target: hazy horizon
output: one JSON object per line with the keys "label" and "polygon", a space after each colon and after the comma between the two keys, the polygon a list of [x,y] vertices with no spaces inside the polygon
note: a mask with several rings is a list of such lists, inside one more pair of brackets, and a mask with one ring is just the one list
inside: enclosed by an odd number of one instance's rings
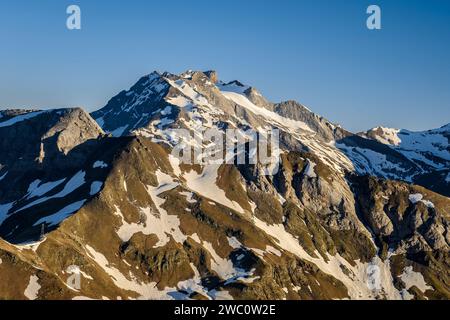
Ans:
{"label": "hazy horizon", "polygon": [[[223,81],[237,80],[255,87],[272,102],[295,100],[309,107],[312,111],[356,133],[379,125],[416,131],[437,128],[450,122],[450,1],[376,1],[352,0],[341,3],[331,1],[237,2],[215,3],[208,1],[157,3],[135,0],[126,3],[77,1],[61,1],[56,4],[50,0],[37,1],[1,1],[0,8],[0,40],[3,48],[0,52],[0,108],[52,108],[82,106],[89,112],[101,108],[117,93],[132,86],[140,77],[155,70],[179,73],[188,70],[216,70]],[[68,31],[65,25],[67,15],[65,11],[69,4],[78,4],[82,11],[82,30]],[[372,31],[366,28],[366,7],[376,3],[382,8],[382,30]]]}

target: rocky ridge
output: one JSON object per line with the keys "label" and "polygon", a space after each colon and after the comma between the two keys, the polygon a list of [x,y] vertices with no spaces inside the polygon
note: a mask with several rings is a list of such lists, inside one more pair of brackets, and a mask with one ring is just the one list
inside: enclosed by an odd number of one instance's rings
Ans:
{"label": "rocky ridge", "polygon": [[[0,125],[0,273],[5,281],[0,282],[0,297],[8,299],[402,299],[448,299],[450,295],[448,266],[450,198],[409,182],[420,164],[390,145],[353,134],[321,117],[296,102],[271,103],[256,90],[237,81],[222,83],[215,72],[188,71],[180,75],[153,73],[140,79],[131,89],[120,93],[104,107],[90,116],[80,109],[41,111],[1,112]],[[262,165],[190,165],[180,163],[171,153],[174,142],[169,129],[178,128],[197,129],[202,127],[255,129],[268,127],[280,129],[282,152],[279,171],[273,175],[264,175]],[[81,287],[68,286],[68,277],[79,274]]]}

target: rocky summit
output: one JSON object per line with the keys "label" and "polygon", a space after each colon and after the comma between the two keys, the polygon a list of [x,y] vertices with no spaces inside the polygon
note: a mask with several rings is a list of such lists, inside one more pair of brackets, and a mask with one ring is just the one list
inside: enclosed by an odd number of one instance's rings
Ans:
{"label": "rocky summit", "polygon": [[[353,133],[311,111],[297,101],[271,102],[255,88],[237,81],[223,82],[215,71],[187,71],[179,75],[153,72],[110,99],[106,106],[90,114],[80,108],[45,110],[0,110],[0,289],[0,299],[349,299],[450,299],[449,219],[450,213],[450,125],[428,131],[418,132],[380,127],[359,133]],[[278,170],[268,175],[262,163],[245,163],[191,164],[181,162],[172,152],[178,143],[173,134],[175,128],[197,132],[203,128],[224,132],[228,129],[255,130],[278,129],[280,150]],[[199,148],[207,148],[213,142],[204,140]]]}

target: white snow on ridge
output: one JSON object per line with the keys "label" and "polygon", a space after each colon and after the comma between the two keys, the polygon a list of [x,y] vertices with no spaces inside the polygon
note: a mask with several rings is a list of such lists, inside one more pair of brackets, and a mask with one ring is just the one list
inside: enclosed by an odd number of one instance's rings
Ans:
{"label": "white snow on ridge", "polygon": [[1,176],[0,177],[0,181],[4,179],[8,173],[8,171],[7,171]]}
{"label": "white snow on ridge", "polygon": [[72,298],[72,300],[77,301],[77,300],[82,301],[95,300],[95,299],[84,296],[76,296]]}
{"label": "white snow on ridge", "polygon": [[36,241],[29,241],[19,244],[14,245],[19,251],[28,250],[30,250],[36,252],[42,243],[44,243],[47,239],[48,238],[44,237],[40,240]]}
{"label": "white snow on ridge", "polygon": [[207,99],[192,88],[187,82],[183,80],[179,80],[175,81],[168,79],[165,80],[169,82],[170,86],[171,85],[177,89],[185,96],[194,102],[195,104],[200,105],[209,105],[209,103]]}
{"label": "white snow on ridge", "polygon": [[177,106],[181,108],[185,108],[192,107],[192,102],[187,98],[183,96],[179,95],[178,96],[169,98],[166,101],[171,104]]}
{"label": "white snow on ridge", "polygon": [[90,195],[92,196],[98,193],[101,189],[103,185],[104,184],[100,181],[96,181],[92,182],[90,190]]}
{"label": "white snow on ridge", "polygon": [[156,282],[143,283],[136,279],[130,271],[128,278],[125,276],[111,263],[107,259],[102,253],[98,252],[93,248],[88,245],[86,247],[86,251],[89,257],[94,260],[96,264],[100,266],[111,278],[111,279],[118,288],[135,292],[140,295],[139,299],[161,300],[180,299],[187,299],[187,295],[177,290],[182,290],[188,292],[188,294],[195,291],[207,295],[208,294],[201,284],[201,278],[199,272],[192,263],[191,266],[195,274],[193,278],[179,282],[176,288],[167,287],[162,290],[159,290]]}
{"label": "white snow on ridge", "polygon": [[202,245],[211,255],[212,259],[210,260],[211,264],[211,269],[217,273],[221,279],[225,280],[225,285],[236,282],[252,283],[254,281],[260,278],[260,276],[252,277],[256,269],[252,269],[248,271],[240,268],[235,268],[232,261],[226,258],[221,258],[215,251],[211,243],[204,241],[203,240]]}
{"label": "white snow on ridge", "polygon": [[[376,134],[372,137],[365,134],[361,135],[368,139],[372,139],[388,146],[401,154],[414,163],[424,172],[428,172],[430,168],[439,169],[446,169],[446,165],[445,161],[450,161],[449,141],[444,134],[447,132],[445,128],[416,132],[403,129],[402,130],[382,127],[376,127],[367,132]],[[358,168],[361,172],[385,177],[391,179],[397,179],[412,182],[413,175],[420,172],[411,173],[407,176],[399,172],[394,172],[402,169],[384,165],[381,156],[377,156],[373,151],[364,151],[360,148],[345,148],[342,144],[340,149],[345,149],[351,158],[355,161]],[[373,153],[367,157],[365,153]],[[374,159],[372,168],[369,167]],[[368,162],[367,166],[364,162]],[[363,157],[367,160],[362,159]]]}
{"label": "white snow on ridge", "polygon": [[36,275],[32,275],[30,278],[29,283],[27,287],[24,292],[25,297],[29,299],[29,300],[33,300],[37,299],[38,295],[38,293],[41,287],[38,282],[39,279]]}
{"label": "white snow on ridge", "polygon": [[150,99],[154,95],[158,95],[159,98],[163,95],[163,90],[167,88],[167,85],[163,79],[160,75],[152,74],[148,78],[142,85],[144,86],[143,90],[140,93],[130,89],[126,92],[126,96],[128,97],[127,101],[121,106],[121,111],[127,113],[133,110],[136,106],[141,105]]}
{"label": "white snow on ridge", "polygon": [[[399,129],[395,129],[382,127],[379,127],[372,129],[369,131],[376,132],[375,138],[378,142],[389,145],[398,145],[403,141],[399,138],[398,134],[400,131]],[[382,130],[382,135],[378,134],[377,130]]]}
{"label": "white snow on ridge", "polygon": [[222,94],[227,98],[235,103],[257,115],[261,116],[269,122],[275,123],[276,125],[281,127],[285,127],[293,131],[306,131],[312,133],[314,132],[303,122],[283,117],[276,113],[261,107],[259,107],[252,103],[248,98],[241,94],[233,92],[223,91],[222,90]]}
{"label": "white snow on ridge", "polygon": [[423,200],[423,195],[419,193],[415,194],[413,194],[409,195],[409,201],[413,204],[417,204],[415,203],[421,202],[426,205],[426,206],[430,208],[434,208],[435,207],[433,203],[431,201],[427,200]]}
{"label": "white snow on ridge", "polygon": [[19,122],[25,121],[26,120],[31,119],[41,114],[52,111],[50,110],[46,110],[42,111],[39,111],[26,113],[24,114],[18,115],[10,119],[3,122],[0,122],[0,128],[2,127],[6,127],[11,126]]}
{"label": "white snow on ridge", "polygon": [[4,221],[8,218],[8,213],[9,211],[12,207],[14,203],[15,202],[10,202],[12,203],[0,204],[0,227]]}

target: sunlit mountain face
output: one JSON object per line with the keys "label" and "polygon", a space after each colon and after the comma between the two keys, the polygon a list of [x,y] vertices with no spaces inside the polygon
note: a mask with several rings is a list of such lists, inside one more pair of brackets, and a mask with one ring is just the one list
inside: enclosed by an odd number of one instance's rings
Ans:
{"label": "sunlit mountain face", "polygon": [[[368,299],[450,299],[448,268],[450,197],[450,126],[420,132],[380,127],[355,134],[295,101],[270,102],[258,89],[238,81],[222,81],[215,71],[187,71],[181,74],[152,72],[110,99],[107,105],[90,114],[81,108],[42,110],[0,110],[0,298],[9,299]],[[270,149],[277,165],[269,171],[258,155],[255,162],[250,140],[240,144],[227,136],[229,132],[243,133],[242,137],[277,132],[277,151]],[[214,163],[204,161],[206,152],[233,140],[232,157]],[[181,146],[199,150],[201,156],[182,160],[174,151]],[[213,139],[208,132],[225,135],[225,141]]]}

